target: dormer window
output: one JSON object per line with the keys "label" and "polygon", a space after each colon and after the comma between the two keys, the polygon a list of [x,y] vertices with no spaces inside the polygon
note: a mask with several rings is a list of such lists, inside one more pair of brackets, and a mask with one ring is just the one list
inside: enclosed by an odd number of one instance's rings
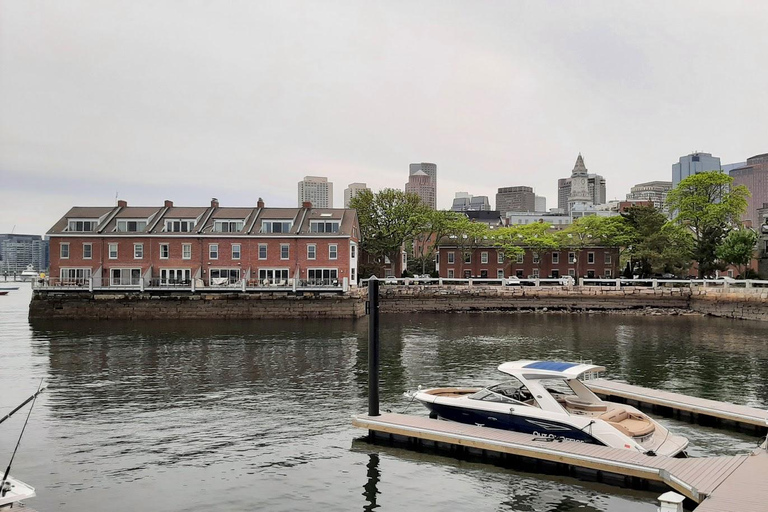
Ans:
{"label": "dormer window", "polygon": [[292,227],[292,221],[288,220],[263,220],[262,223],[260,233],[289,233]]}
{"label": "dormer window", "polygon": [[117,232],[142,232],[146,230],[147,223],[146,220],[117,220]]}
{"label": "dormer window", "polygon": [[195,225],[195,221],[190,219],[184,220],[166,220],[164,232],[191,232]]}
{"label": "dormer window", "polygon": [[310,231],[313,233],[338,233],[340,228],[340,222],[337,220],[329,220],[327,221],[311,221],[310,226]]}
{"label": "dormer window", "polygon": [[67,231],[80,232],[90,232],[95,231],[98,221],[94,220],[68,220],[68,226]]}
{"label": "dormer window", "polygon": [[240,220],[215,220],[213,232],[233,232],[239,232],[243,229],[244,221]]}

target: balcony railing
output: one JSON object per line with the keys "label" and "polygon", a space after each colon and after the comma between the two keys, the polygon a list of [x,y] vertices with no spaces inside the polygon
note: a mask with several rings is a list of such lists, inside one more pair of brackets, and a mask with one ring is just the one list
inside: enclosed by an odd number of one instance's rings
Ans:
{"label": "balcony railing", "polygon": [[243,279],[235,281],[226,280],[207,282],[200,279],[127,278],[110,280],[107,285],[102,285],[95,279],[64,279],[49,277],[33,281],[33,288],[42,291],[117,290],[136,289],[141,291],[164,290],[181,291],[221,291],[225,292],[238,291],[246,292],[257,291],[323,291],[344,292],[348,290],[349,286],[345,279]]}

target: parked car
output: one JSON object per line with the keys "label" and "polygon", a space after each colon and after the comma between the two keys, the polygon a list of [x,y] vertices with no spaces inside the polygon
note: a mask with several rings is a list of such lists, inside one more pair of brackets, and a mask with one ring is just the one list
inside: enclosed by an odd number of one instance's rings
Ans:
{"label": "parked car", "polygon": [[510,277],[506,279],[505,278],[504,284],[508,286],[522,286],[522,282],[518,278],[514,277]]}

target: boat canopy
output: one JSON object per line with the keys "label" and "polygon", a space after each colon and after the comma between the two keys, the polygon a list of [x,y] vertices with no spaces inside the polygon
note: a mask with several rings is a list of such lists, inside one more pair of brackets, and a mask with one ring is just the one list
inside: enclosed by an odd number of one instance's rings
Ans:
{"label": "boat canopy", "polygon": [[575,379],[587,372],[603,372],[607,370],[602,366],[584,363],[549,361],[519,360],[501,364],[498,368],[500,371],[516,377],[522,375],[527,379],[544,378],[552,378]]}

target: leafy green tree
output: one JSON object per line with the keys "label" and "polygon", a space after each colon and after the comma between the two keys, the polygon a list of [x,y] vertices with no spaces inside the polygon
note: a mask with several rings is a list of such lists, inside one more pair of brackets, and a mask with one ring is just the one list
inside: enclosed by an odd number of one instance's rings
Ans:
{"label": "leafy green tree", "polygon": [[350,202],[350,207],[357,211],[361,234],[360,247],[374,259],[370,267],[365,261],[361,266],[361,276],[382,275],[386,257],[393,262],[398,261],[402,247],[425,229],[424,222],[428,215],[429,207],[425,205],[417,195],[394,189],[385,189],[375,194],[369,190],[359,191]]}
{"label": "leafy green tree", "polygon": [[682,180],[676,188],[669,192],[667,199],[669,210],[676,213],[675,220],[692,228],[695,241],[693,251],[693,259],[698,262],[698,272],[700,278],[711,274],[721,266],[716,255],[716,250],[732,226],[737,226],[741,214],[745,212],[747,207],[747,198],[751,195],[744,185],[732,186],[733,178],[719,171],[709,171],[693,175]]}
{"label": "leafy green tree", "polygon": [[424,227],[423,231],[417,234],[414,239],[414,255],[413,270],[420,269],[420,273],[424,274],[428,271],[433,271],[435,267],[434,262],[434,255],[438,248],[438,242],[443,238],[457,231],[462,219],[466,220],[466,216],[457,212],[440,210],[433,210],[429,209],[424,215],[424,219],[420,222]]}
{"label": "leafy green tree", "polygon": [[630,230],[630,235],[626,241],[625,255],[629,258],[631,273],[644,277],[648,277],[656,273],[669,273],[680,274],[689,269],[692,261],[693,237],[691,231],[686,227],[679,224],[669,222],[665,214],[652,206],[635,206],[628,209],[622,216]]}
{"label": "leafy green tree", "polygon": [[463,265],[466,258],[473,253],[475,249],[484,244],[488,243],[490,232],[489,227],[484,223],[472,221],[464,215],[459,215],[451,224],[448,244],[455,244],[461,252],[462,256],[461,264],[463,269]]}
{"label": "leafy green tree", "polygon": [[726,265],[732,265],[736,266],[741,276],[745,276],[747,267],[753,258],[755,246],[758,240],[758,236],[756,232],[750,229],[731,230],[717,248],[716,253],[717,257]]}

